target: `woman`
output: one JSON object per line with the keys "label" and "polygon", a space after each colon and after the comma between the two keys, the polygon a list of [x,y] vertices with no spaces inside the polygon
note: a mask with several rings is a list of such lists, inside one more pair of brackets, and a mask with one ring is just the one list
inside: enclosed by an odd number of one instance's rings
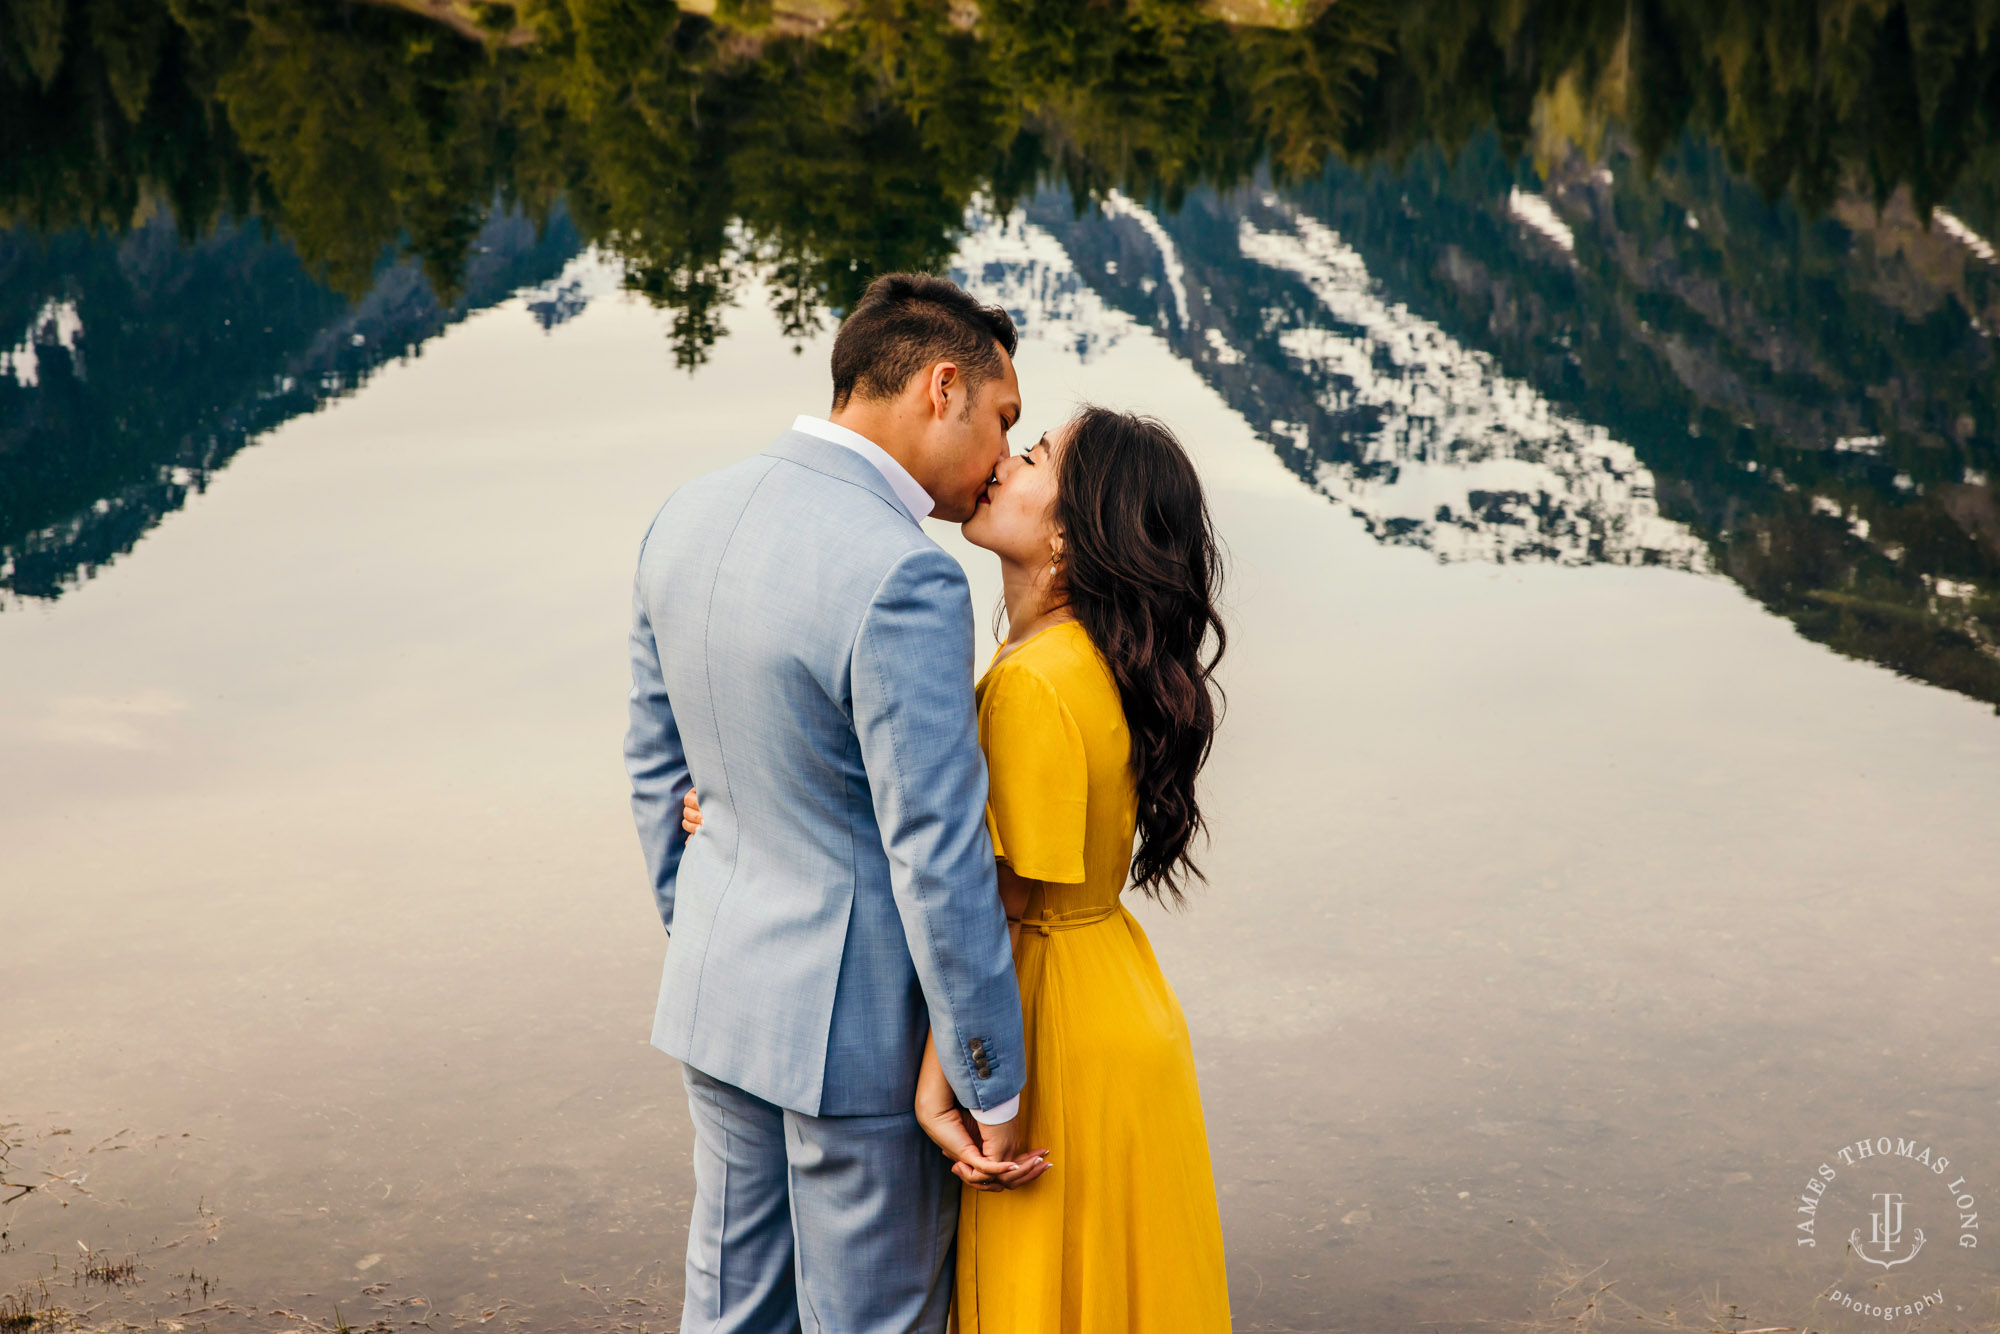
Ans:
{"label": "woman", "polygon": [[[967,1184],[960,1217],[954,1313],[958,1334],[1202,1334],[1229,1329],[1221,1228],[1186,1020],[1139,924],[1118,901],[1127,882],[1158,901],[1181,905],[1185,881],[1199,877],[1190,846],[1204,824],[1193,787],[1216,728],[1211,676],[1225,639],[1216,609],[1217,547],[1196,472],[1168,428],[1152,419],[1087,407],[1063,427],[999,466],[963,535],[1001,560],[1008,635],[977,687],[979,738],[990,768],[987,819],[1014,946],[1027,1037],[1027,1142],[1051,1148],[1002,1174],[983,1172],[934,1050],[926,1050],[916,1114]],[[701,823],[690,795],[686,827]]]}

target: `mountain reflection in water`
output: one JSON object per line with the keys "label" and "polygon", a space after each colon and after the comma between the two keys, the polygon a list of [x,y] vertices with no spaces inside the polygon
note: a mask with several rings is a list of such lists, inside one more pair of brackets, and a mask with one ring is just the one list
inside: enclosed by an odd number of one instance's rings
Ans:
{"label": "mountain reflection in water", "polygon": [[615,279],[672,312],[671,361],[699,367],[753,276],[795,334],[825,327],[876,271],[953,267],[1033,322],[1066,321],[1081,348],[1147,327],[1196,368],[1303,480],[1352,510],[1377,538],[1463,561],[1652,564],[1721,574],[1831,648],[2000,705],[2000,399],[1991,332],[2000,322],[2000,70],[1991,5],[1824,3],[1769,12],[1676,0],[1615,7],[1344,0],[1284,27],[1224,23],[1193,0],[1082,7],[1045,0],[980,5],[857,4],[821,31],[746,4],[707,17],[660,7],[535,3],[449,11],[450,24],[374,7],[239,0],[133,5],[120,21],[61,0],[13,9],[0,35],[0,105],[10,129],[0,206],[0,587],[43,599],[121,556],[258,434],[353,387],[457,318],[530,286],[537,319],[560,322]]}

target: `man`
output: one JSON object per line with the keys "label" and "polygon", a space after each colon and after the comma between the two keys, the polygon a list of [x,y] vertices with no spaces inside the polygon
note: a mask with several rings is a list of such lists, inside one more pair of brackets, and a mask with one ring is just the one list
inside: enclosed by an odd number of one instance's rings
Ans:
{"label": "man", "polygon": [[[1006,433],[1020,414],[1011,319],[938,277],[887,274],[870,285],[835,338],[831,419],[801,418],[764,453],[683,486],[661,508],[642,546],[636,583],[627,761],[636,820],[662,919],[670,935],[652,1042],[681,1061],[697,1138],[683,1331],[944,1331],[949,1302],[959,1183],[917,1123],[911,1104],[927,1033],[973,1125],[960,1161],[994,1173],[1022,1153],[1016,1116],[1024,1075],[1022,1016],[984,815],[986,780],[972,705],[972,615],[963,570],[921,531],[926,515],[962,522],[1007,450]],[[682,798],[698,777],[703,825],[692,841],[680,829]]]}

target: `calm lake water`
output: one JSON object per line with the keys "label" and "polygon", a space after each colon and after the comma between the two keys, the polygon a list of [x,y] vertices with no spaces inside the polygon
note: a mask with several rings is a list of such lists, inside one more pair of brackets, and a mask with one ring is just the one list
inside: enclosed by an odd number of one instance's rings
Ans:
{"label": "calm lake water", "polygon": [[[1088,400],[1160,414],[1197,456],[1230,554],[1229,713],[1210,772],[1210,883],[1184,915],[1139,908],[1194,1027],[1240,1330],[1878,1328],[1862,1305],[1940,1303],[1896,1325],[2000,1331],[2000,1270],[1977,1220],[2000,1200],[2000,376],[2000,67],[1985,6],[1809,6],[1781,17],[1663,2],[1605,12],[1345,2],[1297,26],[1227,26],[1201,5],[894,7],[687,16],[527,4],[445,24],[382,9],[219,2],[203,8],[16,6],[1,37],[0,318],[0,1290],[100,1329],[674,1329],[691,1173],[679,1072],[646,1042],[662,943],[624,805],[624,632],[636,543],[662,496],[823,406],[836,312],[881,268],[934,266],[1015,313],[1027,442]],[[999,592],[986,556],[930,525],[967,567],[982,616]],[[1904,1232],[1883,1246],[1884,1194],[1904,1196]]]}

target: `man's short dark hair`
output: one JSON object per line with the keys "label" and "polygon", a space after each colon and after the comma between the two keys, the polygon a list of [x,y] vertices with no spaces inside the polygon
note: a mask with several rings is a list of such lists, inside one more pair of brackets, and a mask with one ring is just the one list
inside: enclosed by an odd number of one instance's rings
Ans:
{"label": "man's short dark hair", "polygon": [[1000,350],[1013,357],[1019,339],[1014,325],[1004,308],[982,305],[950,280],[928,274],[889,273],[873,280],[845,319],[835,339],[831,361],[834,411],[842,408],[856,395],[867,401],[898,396],[911,377],[942,360],[953,361],[962,369],[970,392],[1001,371]]}

